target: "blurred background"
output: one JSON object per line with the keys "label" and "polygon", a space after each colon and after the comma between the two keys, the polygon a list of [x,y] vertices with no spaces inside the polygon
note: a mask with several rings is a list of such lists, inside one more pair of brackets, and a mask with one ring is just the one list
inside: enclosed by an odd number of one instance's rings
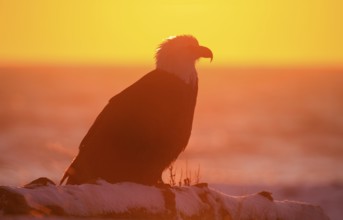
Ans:
{"label": "blurred background", "polygon": [[[201,44],[212,49],[215,61],[199,60],[198,69],[200,87],[192,135],[188,146],[175,164],[176,171],[200,169],[200,181],[223,185],[290,185],[294,186],[321,185],[334,187],[336,196],[343,201],[343,50],[342,1],[329,0],[279,1],[254,0],[208,1],[86,1],[0,0],[0,185],[22,185],[44,175],[57,182],[78,151],[78,145],[97,116],[110,98],[154,68],[154,51],[162,40],[171,35],[188,34],[196,36]],[[288,199],[293,194],[288,191]]]}

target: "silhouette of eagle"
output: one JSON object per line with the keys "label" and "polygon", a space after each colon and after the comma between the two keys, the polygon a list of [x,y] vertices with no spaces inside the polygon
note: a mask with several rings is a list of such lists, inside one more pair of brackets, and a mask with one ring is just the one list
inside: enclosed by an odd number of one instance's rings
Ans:
{"label": "silhouette of eagle", "polygon": [[185,35],[167,38],[158,48],[156,54],[156,69],[150,72],[133,84],[112,98],[99,115],[80,144],[78,154],[74,159],[61,180],[61,184],[66,180],[67,184],[95,183],[99,178],[112,183],[127,181],[150,185],[157,184],[161,179],[162,172],[171,164],[186,147],[191,133],[194,111],[196,103],[198,85],[197,74],[195,64],[200,57],[213,58],[211,50],[200,45],[193,36]]}

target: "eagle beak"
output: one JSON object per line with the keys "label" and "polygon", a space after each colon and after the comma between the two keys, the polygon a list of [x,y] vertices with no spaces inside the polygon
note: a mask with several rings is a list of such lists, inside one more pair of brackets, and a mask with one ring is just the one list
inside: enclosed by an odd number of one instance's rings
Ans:
{"label": "eagle beak", "polygon": [[199,46],[197,50],[197,54],[199,58],[201,57],[206,58],[210,58],[211,60],[210,59],[211,63],[213,59],[213,54],[211,50],[208,48],[203,46]]}

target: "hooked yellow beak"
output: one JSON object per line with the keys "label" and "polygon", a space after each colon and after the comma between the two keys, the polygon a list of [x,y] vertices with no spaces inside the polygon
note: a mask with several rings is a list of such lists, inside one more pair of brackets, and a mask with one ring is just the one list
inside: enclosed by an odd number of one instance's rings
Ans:
{"label": "hooked yellow beak", "polygon": [[210,59],[211,63],[213,59],[213,55],[212,51],[208,48],[203,46],[199,46],[197,49],[197,54],[199,58],[201,57],[206,58],[210,58],[211,60]]}

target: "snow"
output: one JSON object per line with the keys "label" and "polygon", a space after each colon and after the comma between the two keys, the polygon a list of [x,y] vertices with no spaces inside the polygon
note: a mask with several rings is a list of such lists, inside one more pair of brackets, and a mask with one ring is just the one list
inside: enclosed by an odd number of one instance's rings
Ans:
{"label": "snow", "polygon": [[175,187],[175,189],[173,189],[173,191],[175,195],[176,208],[179,212],[180,213],[184,213],[189,216],[195,215],[196,214],[200,212],[201,208],[199,205],[201,202],[197,196],[196,197],[197,193],[189,187]]}
{"label": "snow", "polygon": [[[4,186],[0,187],[0,210],[8,217],[9,214],[25,214],[28,216],[33,215],[54,216],[59,215],[63,216],[90,217],[131,217],[147,218],[196,219],[202,218],[209,219],[221,219],[226,218],[234,220],[255,219],[261,219],[265,220],[272,219],[327,220],[328,218],[320,207],[306,203],[290,201],[275,201],[269,192],[263,191],[263,192],[240,196],[231,196],[207,187],[207,184],[185,187],[163,187],[147,186],[128,182],[115,184],[111,184],[104,181],[100,181],[95,184],[74,185],[56,186],[52,184],[30,188],[23,188]],[[24,198],[24,200],[18,200],[18,196]]]}
{"label": "snow", "polygon": [[45,186],[34,189],[35,190],[24,188],[16,188],[14,191],[24,196],[29,206],[40,211],[43,203],[46,206],[56,206],[61,207],[64,211],[66,213],[77,216],[93,216],[105,214],[109,212],[124,213],[129,211],[137,207],[145,208],[152,213],[160,212],[164,210],[164,200],[160,190],[155,187],[150,187],[133,183],[128,183],[110,184],[105,181],[99,181],[97,185],[90,184],[58,186]]}
{"label": "snow", "polygon": [[302,201],[300,202],[308,203],[320,206],[328,216],[332,220],[341,220],[343,215],[343,211],[342,207],[343,201],[343,184],[339,182],[334,182],[330,184],[311,184],[307,183],[291,184],[263,185],[253,184],[246,184],[248,185],[241,184],[237,185],[223,184],[214,184],[211,186],[225,193],[226,194],[239,196],[249,194],[263,190],[267,189],[272,192],[275,200]]}

